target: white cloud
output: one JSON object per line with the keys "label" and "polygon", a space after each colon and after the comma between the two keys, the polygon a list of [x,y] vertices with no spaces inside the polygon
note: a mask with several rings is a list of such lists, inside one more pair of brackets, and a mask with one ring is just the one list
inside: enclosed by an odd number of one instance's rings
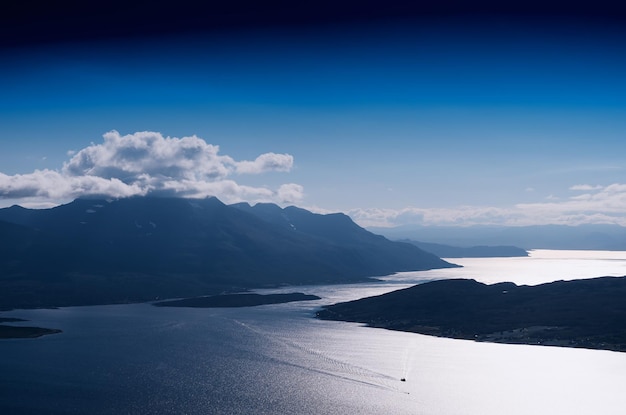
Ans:
{"label": "white cloud", "polygon": [[490,225],[523,226],[527,225],[558,224],[576,225],[596,223],[618,224],[626,227],[626,184],[614,184],[607,186],[595,186],[590,189],[585,187],[588,192],[565,199],[551,198],[546,202],[517,204],[513,206],[501,208],[482,206],[462,206],[454,208],[416,208],[412,207],[400,209],[355,209],[348,212],[351,217],[362,226],[381,226],[386,227],[410,224],[453,226]]}
{"label": "white cloud", "polygon": [[288,184],[284,184],[280,186],[277,192],[277,195],[280,201],[284,203],[296,203],[302,200],[304,196],[304,190],[302,186],[294,183],[290,183]]}
{"label": "white cloud", "polygon": [[231,157],[218,155],[219,147],[208,143],[195,136],[179,138],[164,137],[158,132],[143,132],[122,136],[116,130],[105,134],[103,144],[93,144],[77,152],[63,167],[63,173],[72,176],[81,176],[86,175],[107,178],[117,177],[126,182],[131,182],[141,175],[147,175],[151,177],[164,177],[177,180],[214,180],[226,177],[235,169],[236,162]]}
{"label": "white cloud", "polygon": [[173,137],[163,137],[159,132],[140,132],[122,136],[116,130],[105,134],[103,143],[90,145],[78,151],[68,151],[69,161],[65,162],[61,170],[36,170],[32,173],[8,176],[0,172],[0,199],[28,199],[29,204],[44,203],[48,200],[64,201],[78,197],[95,195],[113,197],[154,194],[198,198],[196,197],[216,196],[227,203],[243,201],[256,202],[291,202],[301,200],[303,193],[302,187],[296,184],[285,184],[274,190],[263,187],[254,187],[242,185],[227,177],[236,174],[259,174],[273,171],[286,172],[293,168],[293,157],[288,154],[265,153],[260,155],[253,161],[237,161],[226,155],[219,155],[219,146],[209,144],[197,136],[179,138]]}
{"label": "white cloud", "polygon": [[338,212],[337,210],[333,210],[320,207],[316,205],[310,205],[309,206],[305,206],[301,207],[303,208],[310,211],[311,212],[319,214],[333,214]]}
{"label": "white cloud", "polygon": [[0,173],[0,197],[10,199],[30,198],[37,197],[45,199],[62,199],[73,198],[85,195],[105,195],[113,197],[122,197],[146,194],[149,189],[143,188],[137,184],[127,184],[115,178],[108,179],[92,176],[82,176],[68,177],[56,171],[46,169],[44,170],[36,170],[32,173],[22,175],[18,174],[10,176]]}
{"label": "white cloud", "polygon": [[293,157],[288,154],[283,154],[267,153],[259,156],[253,161],[243,161],[236,163],[236,169],[238,173],[257,174],[269,171],[289,171],[293,165]]}
{"label": "white cloud", "polygon": [[358,223],[363,226],[378,226],[387,227],[413,224],[426,225],[465,226],[480,224],[498,224],[503,225],[517,218],[513,212],[506,209],[491,207],[461,206],[456,208],[419,208],[411,207],[400,209],[352,209],[347,213]]}
{"label": "white cloud", "polygon": [[583,184],[579,185],[575,185],[570,187],[570,190],[577,191],[589,191],[602,189],[602,186],[596,185],[598,186],[594,186],[586,184]]}

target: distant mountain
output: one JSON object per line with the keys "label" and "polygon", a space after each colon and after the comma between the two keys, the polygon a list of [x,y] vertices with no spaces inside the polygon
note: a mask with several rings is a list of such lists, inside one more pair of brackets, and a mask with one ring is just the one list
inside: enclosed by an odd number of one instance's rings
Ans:
{"label": "distant mountain", "polygon": [[505,343],[538,344],[626,351],[626,277],[603,277],[585,280],[560,281],[534,286],[518,286],[511,282],[488,285],[472,280],[461,279],[433,281],[378,296],[327,306],[317,313],[318,318],[366,323],[371,326],[438,336]]}
{"label": "distant mountain", "polygon": [[496,257],[524,257],[528,256],[528,252],[524,249],[512,246],[484,246],[462,247],[416,241],[408,239],[400,240],[414,245],[425,251],[432,253],[441,258],[473,258]]}
{"label": "distant mountain", "polygon": [[463,247],[468,247],[480,245],[491,245],[517,246],[527,250],[532,249],[570,249],[593,250],[626,250],[626,227],[615,225],[582,225],[576,226],[554,225],[546,225],[511,227],[499,226],[473,226],[465,227],[443,226],[426,226],[408,225],[393,228],[371,227],[367,228],[372,232],[383,235],[392,240],[409,239]]}
{"label": "distant mountain", "polygon": [[305,284],[351,282],[398,271],[421,270],[454,266],[409,244],[391,241],[360,228],[343,214],[319,215],[297,208],[282,209],[276,205],[227,206],[215,198],[196,200],[173,198],[135,198],[113,200],[78,199],[71,203],[50,209],[35,210],[16,207],[0,209],[0,302],[0,308],[35,307],[146,301],[157,298],[185,297],[218,293],[225,290],[289,284]]}

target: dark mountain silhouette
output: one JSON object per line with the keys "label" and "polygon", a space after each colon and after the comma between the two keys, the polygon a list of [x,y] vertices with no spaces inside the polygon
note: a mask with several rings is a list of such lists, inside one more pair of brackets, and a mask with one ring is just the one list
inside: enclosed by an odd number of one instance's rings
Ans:
{"label": "dark mountain silhouette", "polygon": [[560,281],[534,286],[519,286],[509,282],[487,285],[471,280],[460,279],[435,281],[377,296],[329,306],[318,312],[318,318],[366,323],[371,326],[453,338],[509,343],[554,345],[626,351],[626,277],[601,277],[587,280]]}
{"label": "dark mountain silhouette", "polygon": [[513,246],[483,246],[461,247],[416,241],[408,239],[404,239],[400,242],[406,242],[414,245],[425,251],[432,253],[441,258],[470,258],[493,257],[524,257],[528,256],[528,252],[524,249]]}
{"label": "dark mountain silhouette", "polygon": [[571,249],[594,250],[626,250],[626,228],[618,225],[589,224],[576,226],[558,225],[543,225],[510,227],[502,226],[429,226],[409,225],[390,228],[369,227],[368,230],[385,236],[393,240],[409,239],[463,247],[482,245],[496,246],[500,245],[521,247],[526,250],[533,249]]}
{"label": "dark mountain silhouette", "polygon": [[416,259],[421,265],[422,269],[441,268],[441,260],[434,254],[425,252],[421,249],[416,251],[411,244],[390,241],[382,236],[374,234],[362,228],[353,222],[347,215],[340,213],[322,215],[292,206],[283,209],[273,204],[258,204],[253,207],[246,203],[231,205],[245,212],[250,213],[265,221],[291,233],[310,237],[323,244],[329,244],[340,247],[348,252],[349,256],[361,263],[367,263],[367,268],[376,275],[388,274],[389,262],[395,263],[398,271],[405,271],[415,267]]}
{"label": "dark mountain silhouette", "polygon": [[82,199],[50,209],[34,210],[15,206],[0,210],[0,239],[7,248],[0,251],[0,308],[35,307],[144,301],[162,298],[198,296],[236,289],[279,285],[351,282],[399,271],[428,269],[454,266],[409,244],[393,242],[362,229],[344,215],[316,215],[301,209],[262,205],[257,211],[272,210],[293,219],[295,228],[258,216],[256,208],[227,206],[215,198],[196,200],[173,198],[136,198],[113,200]]}
{"label": "dark mountain silhouette", "polygon": [[61,330],[55,329],[51,329],[36,327],[13,326],[5,325],[0,325],[0,339],[21,338],[35,338],[51,334],[56,334],[61,332]]}

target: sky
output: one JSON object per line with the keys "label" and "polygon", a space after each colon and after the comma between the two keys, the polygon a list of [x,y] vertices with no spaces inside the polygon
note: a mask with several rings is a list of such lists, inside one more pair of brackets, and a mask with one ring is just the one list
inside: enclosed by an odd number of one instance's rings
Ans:
{"label": "sky", "polygon": [[245,201],[295,205],[321,213],[344,212],[362,226],[433,225],[508,225],[608,223],[626,225],[626,17],[615,10],[498,9],[480,1],[478,10],[421,8],[397,1],[398,8],[381,9],[366,0],[360,8],[303,2],[303,6],[213,10],[204,14],[172,11],[158,1],[156,9],[106,9],[96,16],[79,8],[23,10],[4,18],[0,51],[0,206],[51,207],[83,196],[122,197],[137,195],[196,197],[216,196],[226,203]]}

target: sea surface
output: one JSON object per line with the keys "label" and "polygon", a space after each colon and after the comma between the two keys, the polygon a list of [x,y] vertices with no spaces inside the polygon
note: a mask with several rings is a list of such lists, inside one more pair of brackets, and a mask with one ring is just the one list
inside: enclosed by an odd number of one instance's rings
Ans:
{"label": "sea surface", "polygon": [[196,309],[157,307],[145,304],[62,308],[51,310],[16,310],[1,314],[32,320],[21,324],[63,329],[63,333],[34,339],[0,340],[0,414],[439,414],[443,415],[562,414],[625,414],[626,353],[541,346],[492,344],[442,338],[363,327],[359,324],[316,320],[313,315],[320,306],[387,292],[425,281],[444,278],[471,278],[488,283],[504,281],[533,285],[557,280],[626,275],[626,252],[534,250],[528,258],[457,258],[449,260],[465,268],[395,274],[370,283],[346,285],[292,287],[258,292],[284,292],[299,291],[320,296],[322,300],[234,309]]}

